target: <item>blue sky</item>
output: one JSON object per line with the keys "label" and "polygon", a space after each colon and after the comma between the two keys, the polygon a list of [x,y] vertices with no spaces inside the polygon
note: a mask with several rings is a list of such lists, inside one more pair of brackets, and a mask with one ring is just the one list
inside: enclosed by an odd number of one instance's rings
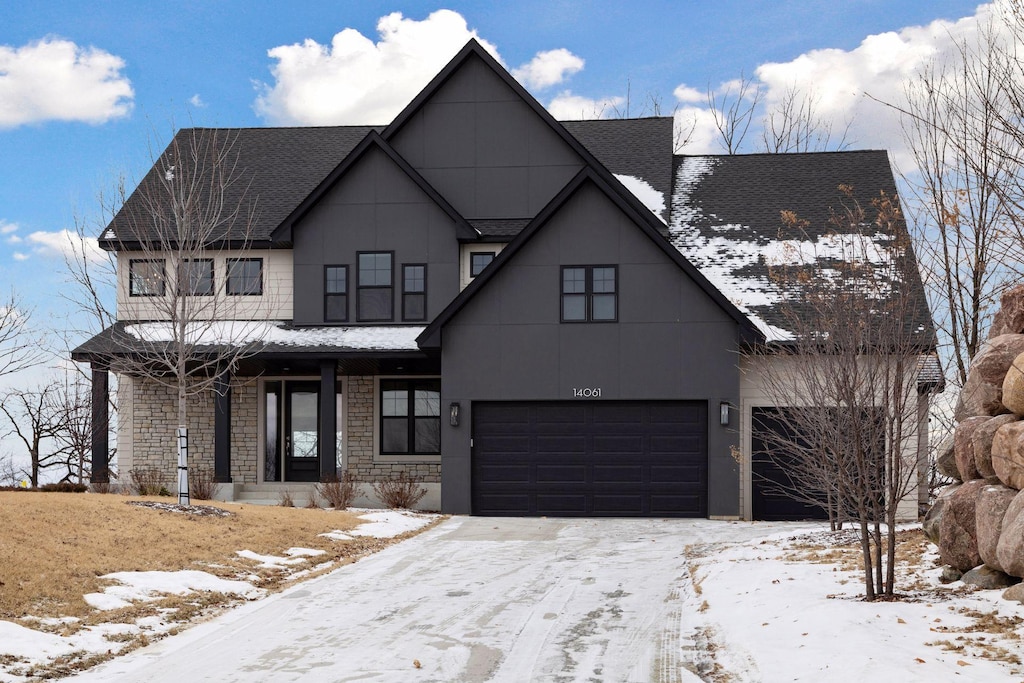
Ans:
{"label": "blue sky", "polygon": [[768,104],[791,84],[819,92],[822,115],[843,121],[853,116],[851,147],[892,149],[899,162],[899,135],[890,113],[868,104],[863,93],[898,99],[902,80],[927,59],[948,49],[950,37],[970,28],[978,3],[962,0],[897,1],[887,0],[808,1],[632,2],[525,0],[516,3],[330,2],[275,3],[250,1],[143,3],[95,0],[91,2],[2,2],[0,29],[0,294],[14,287],[36,311],[36,323],[48,327],[66,327],[66,308],[58,295],[67,289],[60,250],[64,233],[77,217],[98,230],[97,193],[111,188],[119,177],[138,178],[176,126],[248,126],[386,122],[472,34],[484,40],[556,117],[598,116],[624,110],[628,88],[631,114],[650,113],[649,94],[660,99],[663,111],[694,122],[698,132],[687,152],[716,152],[703,93],[743,74],[756,78]]}

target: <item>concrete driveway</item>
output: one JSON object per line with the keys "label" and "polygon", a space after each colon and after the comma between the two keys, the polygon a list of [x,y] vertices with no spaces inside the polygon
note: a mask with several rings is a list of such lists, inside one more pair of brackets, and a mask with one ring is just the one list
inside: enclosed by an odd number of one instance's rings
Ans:
{"label": "concrete driveway", "polygon": [[194,681],[698,681],[687,669],[695,628],[689,617],[695,605],[685,546],[723,540],[738,541],[764,533],[755,526],[700,520],[573,520],[458,517],[410,540],[264,600],[243,606],[214,620],[75,677],[79,681],[145,681],[149,683]]}

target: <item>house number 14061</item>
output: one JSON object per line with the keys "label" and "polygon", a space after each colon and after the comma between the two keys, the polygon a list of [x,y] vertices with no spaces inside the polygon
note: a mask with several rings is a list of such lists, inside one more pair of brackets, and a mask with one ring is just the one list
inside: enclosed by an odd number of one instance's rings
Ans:
{"label": "house number 14061", "polygon": [[573,394],[574,398],[601,398],[601,388],[573,388]]}

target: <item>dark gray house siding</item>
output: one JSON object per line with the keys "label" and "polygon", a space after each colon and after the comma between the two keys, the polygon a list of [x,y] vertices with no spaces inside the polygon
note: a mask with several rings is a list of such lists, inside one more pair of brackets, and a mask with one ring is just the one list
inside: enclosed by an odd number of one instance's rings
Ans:
{"label": "dark gray house siding", "polygon": [[454,221],[401,169],[379,149],[370,148],[333,188],[329,189],[293,228],[294,253],[294,322],[298,325],[324,325],[324,265],[348,265],[349,324],[356,324],[355,300],[358,252],[393,252],[395,322],[401,322],[402,264],[423,264],[427,266],[427,321],[436,316],[458,293],[459,249]]}
{"label": "dark gray house siding", "polygon": [[[445,513],[471,512],[471,426],[474,401],[575,401],[574,388],[601,389],[600,400],[694,400],[708,402],[708,514],[715,516],[739,515],[739,470],[730,449],[739,445],[735,425],[720,425],[718,402],[739,403],[739,372],[737,366],[738,326],[663,250],[594,185],[585,183],[461,309],[442,331],[442,394],[445,404],[460,403],[460,426],[442,425],[442,505]],[[610,323],[560,323],[560,268],[571,265],[616,265],[618,269],[618,321]]]}
{"label": "dark gray house siding", "polygon": [[470,55],[414,114],[413,112],[389,139],[394,148],[467,219],[523,218],[535,216],[583,166],[582,159],[506,82],[476,55]]}

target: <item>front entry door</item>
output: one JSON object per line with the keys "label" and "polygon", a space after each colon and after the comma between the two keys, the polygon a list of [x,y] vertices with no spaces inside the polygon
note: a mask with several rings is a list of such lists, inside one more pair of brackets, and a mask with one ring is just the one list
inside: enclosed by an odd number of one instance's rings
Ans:
{"label": "front entry door", "polygon": [[311,482],[319,480],[319,411],[320,405],[319,384],[315,382],[286,383],[285,410],[285,438],[284,459],[285,481]]}

